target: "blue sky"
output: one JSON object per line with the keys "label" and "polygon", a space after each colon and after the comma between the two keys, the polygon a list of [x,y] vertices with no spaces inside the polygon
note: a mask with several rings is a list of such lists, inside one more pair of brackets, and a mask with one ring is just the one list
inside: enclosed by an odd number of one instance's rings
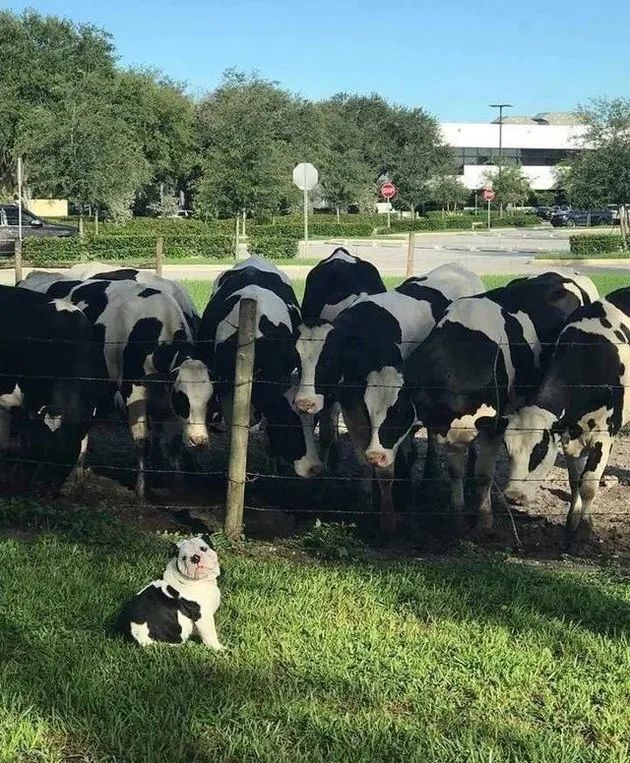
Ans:
{"label": "blue sky", "polygon": [[111,0],[96,2],[73,0],[31,0],[27,2],[4,2],[2,7],[20,11],[29,6],[43,12],[95,24],[111,31],[123,65],[157,67],[175,79],[185,81],[193,94],[199,95],[216,85],[226,67],[254,70],[311,99],[339,92],[379,92],[394,102],[423,107],[445,121],[485,121],[490,117],[489,103],[503,101],[515,104],[514,113],[530,114],[551,110],[568,110],[596,95],[630,96],[630,60],[628,53],[630,17],[618,2],[582,0],[520,3],[494,2],[400,0],[396,2],[309,0],[227,0],[202,2],[198,0]]}

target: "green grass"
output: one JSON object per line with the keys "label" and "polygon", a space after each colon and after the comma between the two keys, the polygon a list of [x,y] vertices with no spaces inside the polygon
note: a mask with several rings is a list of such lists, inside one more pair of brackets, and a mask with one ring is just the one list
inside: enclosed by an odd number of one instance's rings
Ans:
{"label": "green grass", "polygon": [[[208,302],[213,282],[208,280],[185,280],[184,284],[189,291],[199,310],[203,310]],[[595,275],[591,277],[601,294],[604,295],[621,287],[630,285],[630,270],[627,276],[612,274]],[[503,286],[516,276],[508,274],[492,274],[481,277],[488,289]],[[292,279],[292,283],[297,296],[301,301],[304,291],[304,279]],[[387,288],[392,288],[398,285],[404,278],[386,276],[382,278]]]}
{"label": "green grass", "polygon": [[0,761],[91,761],[95,763],[306,762],[525,763],[621,763],[628,760],[630,678],[629,589],[617,572],[583,568],[554,569],[469,553],[444,560],[335,564],[274,557],[257,545],[222,554],[225,575],[218,629],[230,652],[217,656],[198,644],[140,650],[106,635],[108,622],[127,596],[153,578],[163,568],[168,540],[118,523],[97,509],[36,513],[13,503],[2,524],[52,525],[50,532],[27,539],[0,541]]}

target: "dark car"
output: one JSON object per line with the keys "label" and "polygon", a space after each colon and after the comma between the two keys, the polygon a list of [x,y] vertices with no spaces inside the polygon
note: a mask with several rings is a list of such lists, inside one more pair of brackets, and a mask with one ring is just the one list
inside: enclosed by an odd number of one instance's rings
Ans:
{"label": "dark car", "polygon": [[[74,227],[52,223],[44,220],[23,209],[22,214],[22,237],[68,237],[77,235],[78,231]],[[19,235],[19,209],[18,205],[2,204],[0,208],[0,252],[13,254],[15,242]]]}
{"label": "dark car", "polygon": [[617,221],[615,212],[610,209],[600,209],[596,210],[562,210],[554,213],[551,217],[550,222],[555,227],[597,226],[604,225],[614,225]]}

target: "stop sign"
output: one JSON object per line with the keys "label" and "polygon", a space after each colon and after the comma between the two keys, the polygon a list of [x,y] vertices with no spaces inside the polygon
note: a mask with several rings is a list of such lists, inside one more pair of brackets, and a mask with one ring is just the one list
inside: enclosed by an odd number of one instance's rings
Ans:
{"label": "stop sign", "polygon": [[387,182],[382,185],[380,190],[381,196],[387,200],[391,199],[397,194],[397,190],[393,183]]}
{"label": "stop sign", "polygon": [[483,193],[483,197],[485,201],[493,201],[495,197],[495,192],[490,188],[485,188]]}

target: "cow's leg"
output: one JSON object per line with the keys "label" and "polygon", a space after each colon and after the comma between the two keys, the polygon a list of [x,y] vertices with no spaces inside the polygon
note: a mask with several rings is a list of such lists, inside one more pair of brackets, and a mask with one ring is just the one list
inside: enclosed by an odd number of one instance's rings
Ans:
{"label": "cow's leg", "polygon": [[322,459],[328,471],[335,472],[337,468],[339,460],[338,430],[339,416],[339,407],[337,402],[324,407],[320,414],[319,421],[319,433],[322,455]]}
{"label": "cow's leg", "polygon": [[592,520],[590,516],[591,507],[599,486],[600,480],[607,464],[613,442],[613,438],[609,436],[602,436],[591,444],[585,466],[580,479],[579,491],[582,504],[580,513],[575,512],[571,518],[572,525],[567,524],[567,531],[571,535],[581,526],[590,531],[592,527]]}
{"label": "cow's leg", "polygon": [[487,436],[480,439],[475,465],[475,502],[478,513],[477,526],[479,530],[486,531],[492,528],[493,520],[490,490],[494,477],[498,457],[503,441],[502,435],[496,436]]}
{"label": "cow's leg", "polygon": [[379,518],[379,528],[381,532],[387,535],[395,535],[397,527],[397,518],[393,498],[393,490],[394,466],[393,464],[389,467],[383,468],[375,467],[376,480],[378,485],[380,497]]}
{"label": "cow's leg", "polygon": [[582,499],[580,495],[580,479],[586,465],[587,456],[572,456],[565,453],[569,482],[571,493],[571,500],[566,522],[566,527],[577,526],[580,521],[582,513]]}
{"label": "cow's leg", "polygon": [[439,462],[438,455],[438,448],[437,437],[435,433],[427,429],[427,444],[425,460],[423,472],[423,480],[428,483],[432,483],[437,478]]}
{"label": "cow's leg", "polygon": [[459,447],[447,446],[446,455],[451,486],[451,497],[450,502],[452,511],[455,515],[456,527],[457,532],[463,531],[463,524],[465,507],[464,490],[464,481],[465,477],[469,451],[469,446]]}
{"label": "cow's leg", "polygon": [[135,490],[136,494],[140,500],[146,500],[146,485],[145,472],[148,447],[150,443],[147,407],[147,389],[142,385],[132,384],[130,392],[125,402],[131,436],[136,450],[137,470]]}
{"label": "cow's leg", "polygon": [[69,478],[70,482],[74,485],[75,488],[79,488],[84,484],[86,476],[85,463],[89,442],[89,434],[86,434],[81,441],[79,456]]}
{"label": "cow's leg", "polygon": [[368,424],[365,415],[360,407],[350,409],[342,406],[342,414],[363,476],[360,483],[360,489],[362,496],[362,503],[368,510],[372,508],[372,493],[374,486],[374,481],[372,478],[372,467],[369,467],[365,458],[365,452],[370,440],[370,433]]}

